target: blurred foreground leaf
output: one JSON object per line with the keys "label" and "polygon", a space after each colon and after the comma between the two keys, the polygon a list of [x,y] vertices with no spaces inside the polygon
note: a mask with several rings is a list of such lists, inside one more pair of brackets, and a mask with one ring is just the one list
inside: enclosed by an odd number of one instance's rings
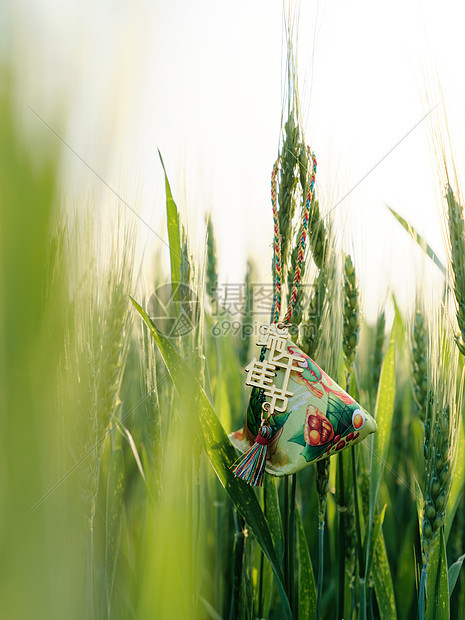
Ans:
{"label": "blurred foreground leaf", "polygon": [[274,573],[282,605],[285,618],[293,618],[285,590],[283,575],[267,522],[254,491],[251,487],[234,477],[231,468],[236,458],[236,453],[217,417],[215,412],[202,387],[192,373],[188,363],[180,355],[169,341],[154,326],[146,313],[136,301],[131,298],[134,305],[148,327],[155,340],[178,393],[187,410],[198,424],[201,442],[220,481],[249,527],[270,563]]}
{"label": "blurred foreground leaf", "polygon": [[107,596],[107,603],[108,617],[111,617],[111,607],[113,587],[120,544],[121,534],[121,528],[123,513],[123,501],[125,482],[124,462],[122,446],[122,435],[119,432],[112,434],[110,463],[108,473],[107,495],[106,502],[106,526],[105,565]]}

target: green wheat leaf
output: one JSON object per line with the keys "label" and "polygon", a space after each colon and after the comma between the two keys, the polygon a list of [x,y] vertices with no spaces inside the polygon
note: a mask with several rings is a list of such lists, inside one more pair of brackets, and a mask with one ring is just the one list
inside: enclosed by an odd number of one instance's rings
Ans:
{"label": "green wheat leaf", "polygon": [[446,543],[448,540],[451,528],[462,494],[465,482],[465,434],[462,420],[459,420],[458,427],[458,433],[456,463],[454,474],[452,478],[451,488],[446,510],[445,537]]}
{"label": "green wheat leaf", "polygon": [[441,529],[438,539],[434,545],[430,557],[430,563],[427,582],[426,611],[425,620],[449,620],[450,615],[449,610],[449,589],[446,552],[444,534],[443,529]]}
{"label": "green wheat leaf", "polygon": [[375,516],[372,536],[371,551],[368,558],[368,562],[366,572],[368,579],[371,573],[376,548],[378,543],[378,538],[382,531],[382,527],[384,520],[387,504],[385,504],[379,515]]}
{"label": "green wheat leaf", "polygon": [[[264,478],[264,511],[279,561],[282,563],[284,551],[284,536],[278,493],[277,480],[275,477],[266,475]],[[267,618],[269,615],[270,609],[275,593],[273,586],[273,576],[270,564],[265,559],[263,579],[263,589],[262,593],[263,601],[262,617]]]}
{"label": "green wheat leaf", "polygon": [[298,617],[313,620],[316,616],[317,593],[310,554],[301,517],[300,512],[297,508],[296,513],[299,566],[299,598]]}
{"label": "green wheat leaf", "polygon": [[458,558],[456,562],[449,567],[448,571],[449,593],[449,599],[452,594],[454,589],[464,561],[465,559],[465,554],[464,554]]}
{"label": "green wheat leaf", "polygon": [[446,269],[434,251],[418,232],[414,229],[412,225],[410,224],[392,208],[388,206],[387,207],[392,214],[413,239],[427,255],[440,270],[446,277]]}
{"label": "green wheat leaf", "polygon": [[269,527],[270,531],[279,560],[282,562],[284,545],[284,535],[280,509],[279,506],[279,500],[276,483],[276,478],[269,476],[265,476],[264,481],[265,507],[265,514]]}
{"label": "green wheat leaf", "polygon": [[181,228],[178,209],[173,198],[164,163],[160,152],[158,150],[165,177],[166,202],[167,222],[170,253],[171,277],[171,281],[177,283],[181,282]]}
{"label": "green wheat leaf", "polygon": [[381,530],[379,535],[376,540],[372,574],[376,596],[378,604],[380,620],[395,620],[397,617],[394,590],[390,568],[387,556],[384,538]]}
{"label": "green wheat leaf", "polygon": [[370,488],[370,508],[371,520],[373,514],[378,490],[382,475],[389,446],[390,435],[394,408],[394,400],[396,388],[395,371],[395,337],[394,328],[391,334],[391,340],[382,367],[378,391],[375,417],[378,427],[377,432],[372,435],[372,462]]}

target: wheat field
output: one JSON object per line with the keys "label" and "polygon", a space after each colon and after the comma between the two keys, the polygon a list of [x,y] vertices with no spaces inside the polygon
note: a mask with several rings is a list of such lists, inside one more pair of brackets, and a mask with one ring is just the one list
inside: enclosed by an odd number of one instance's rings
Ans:
{"label": "wheat field", "polygon": [[[441,270],[443,286],[433,301],[425,296],[420,277],[411,310],[401,310],[390,291],[375,323],[365,321],[356,260],[343,252],[329,209],[316,192],[310,207],[308,244],[303,264],[304,279],[292,319],[292,339],[375,417],[379,431],[363,442],[283,479],[265,475],[264,486],[254,489],[233,476],[231,468],[237,455],[227,435],[242,426],[250,392],[245,382],[244,368],[255,354],[259,324],[269,320],[271,279],[257,289],[257,267],[250,258],[238,298],[229,297],[219,284],[218,262],[221,255],[212,218],[206,217],[204,256],[195,255],[166,170],[166,205],[168,270],[157,257],[141,259],[137,248],[138,228],[145,226],[130,211],[116,209],[116,196],[103,205],[64,200],[60,192],[60,157],[52,150],[38,167],[17,126],[11,89],[5,88],[0,99],[0,479],[1,616],[10,619],[123,619],[382,618],[463,618],[465,614],[465,574],[461,569],[465,556],[465,444],[463,402],[465,338],[465,232],[463,202],[453,164],[438,156],[437,171],[448,261],[444,266],[420,235],[392,208],[400,236],[409,231],[411,243],[424,249],[424,261]],[[297,258],[298,213],[305,198],[310,166],[296,99],[290,96],[280,142],[281,165],[277,190],[282,247],[283,284],[289,295]]]}

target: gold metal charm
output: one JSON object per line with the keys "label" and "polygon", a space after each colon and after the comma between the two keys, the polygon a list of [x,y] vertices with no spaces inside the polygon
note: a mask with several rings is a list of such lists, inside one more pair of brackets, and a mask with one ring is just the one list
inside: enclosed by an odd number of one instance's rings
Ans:
{"label": "gold metal charm", "polygon": [[[260,329],[260,337],[256,345],[264,347],[268,350],[268,359],[263,361],[253,358],[246,368],[247,376],[246,385],[263,389],[264,396],[271,400],[263,403],[262,407],[268,418],[274,413],[284,413],[287,409],[289,397],[293,396],[293,392],[287,389],[291,371],[302,373],[304,369],[298,364],[303,362],[301,357],[287,351],[286,345],[288,334],[288,328],[281,323],[268,325],[264,324]],[[282,381],[282,385],[278,387],[273,383],[277,368],[285,370]]]}

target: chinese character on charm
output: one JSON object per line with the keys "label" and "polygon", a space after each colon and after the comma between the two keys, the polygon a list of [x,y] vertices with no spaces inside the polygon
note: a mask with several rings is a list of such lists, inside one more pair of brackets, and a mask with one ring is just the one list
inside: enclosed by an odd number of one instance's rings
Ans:
{"label": "chinese character on charm", "polygon": [[[287,389],[291,371],[302,373],[304,369],[298,365],[302,358],[287,351],[286,348],[288,329],[280,324],[261,325],[261,336],[257,343],[258,346],[264,346],[268,351],[268,359],[263,361],[254,358],[245,369],[247,373],[246,385],[263,389],[265,396],[271,399],[266,410],[271,416],[274,412],[284,413],[288,405],[288,398],[294,394]],[[273,382],[277,369],[283,369],[284,371],[281,387],[277,387]]]}
{"label": "chinese character on charm", "polygon": [[[233,471],[235,476],[243,479],[253,486],[261,486],[267,454],[267,448],[273,436],[273,431],[269,421],[270,417],[275,413],[285,413],[288,407],[289,399],[294,394],[287,389],[291,371],[302,373],[304,369],[298,365],[302,358],[287,351],[288,328],[281,324],[261,325],[260,336],[257,345],[265,348],[268,352],[268,360],[253,358],[245,369],[247,374],[246,385],[263,390],[263,397],[271,400],[262,402],[261,425],[252,447],[234,463]],[[281,386],[279,387],[273,383],[279,369],[283,369]]]}

